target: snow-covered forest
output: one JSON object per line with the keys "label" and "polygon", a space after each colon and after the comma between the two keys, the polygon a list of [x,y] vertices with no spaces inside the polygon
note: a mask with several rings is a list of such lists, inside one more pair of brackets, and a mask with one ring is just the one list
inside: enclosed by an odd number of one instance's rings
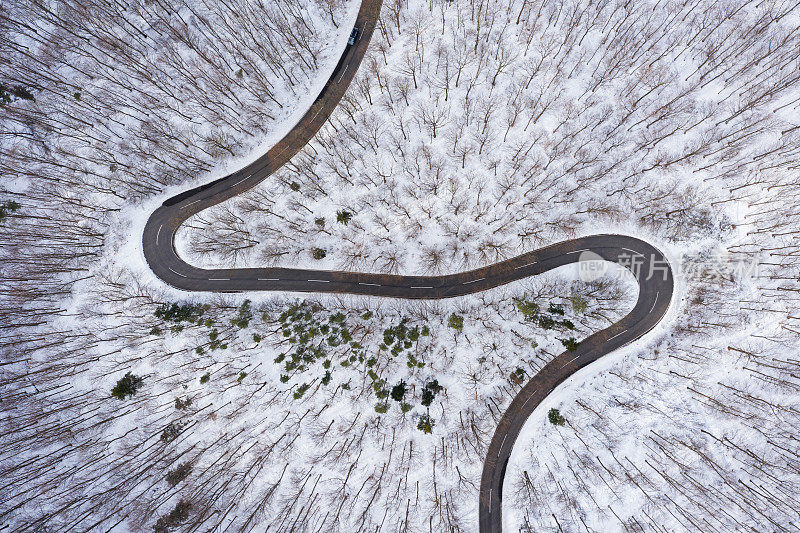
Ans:
{"label": "snow-covered forest", "polygon": [[[164,1],[19,2],[1,5],[0,182],[0,531],[476,531],[481,465],[497,421],[520,386],[561,350],[624,316],[636,300],[636,283],[612,275],[588,284],[566,269],[474,295],[437,302],[281,294],[189,294],[166,287],[149,272],[141,256],[142,221],[169,194],[225,174],[279,133],[335,66],[358,0]],[[178,238],[179,251],[194,265],[285,266],[410,274],[459,272],[562,240],[603,231],[640,235],[671,256],[679,280],[672,311],[649,337],[576,375],[535,412],[517,445],[505,482],[506,529],[517,531],[792,531],[800,520],[800,317],[795,308],[800,290],[800,3],[790,1],[385,0],[370,49],[344,99],[315,139],[285,167],[253,190],[189,219]]]}

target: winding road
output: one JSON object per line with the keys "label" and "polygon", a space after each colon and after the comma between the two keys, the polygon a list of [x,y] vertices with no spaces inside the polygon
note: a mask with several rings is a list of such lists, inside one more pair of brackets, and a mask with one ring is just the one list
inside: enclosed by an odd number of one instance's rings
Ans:
{"label": "winding road", "polygon": [[501,418],[488,449],[483,469],[479,497],[479,523],[481,533],[499,533],[502,529],[502,489],[507,464],[515,442],[525,422],[540,403],[561,383],[580,369],[612,351],[637,339],[652,329],[666,313],[672,297],[673,275],[667,260],[659,250],[642,240],[622,235],[595,235],[558,243],[479,269],[444,276],[410,276],[285,268],[201,269],[188,264],[179,257],[174,247],[175,234],[182,223],[195,214],[244,192],[262,182],[303,148],[327,120],[351,82],[366,51],[380,13],[382,0],[363,0],[354,26],[360,30],[356,43],[347,47],[324,88],[312,106],[289,133],[264,155],[248,166],[223,178],[170,198],[151,215],[144,229],[143,250],[147,263],[156,275],[171,286],[188,291],[276,291],[344,293],[414,299],[437,299],[460,296],[485,290],[586,259],[589,252],[630,269],[639,283],[639,296],[633,310],[619,321],[583,340],[574,351],[565,351],[542,368],[517,394]]}

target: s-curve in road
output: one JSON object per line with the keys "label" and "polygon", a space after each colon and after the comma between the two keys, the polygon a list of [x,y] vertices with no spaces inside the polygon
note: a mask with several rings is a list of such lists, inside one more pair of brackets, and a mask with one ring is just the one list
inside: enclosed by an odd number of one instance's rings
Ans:
{"label": "s-curve in road", "polygon": [[581,342],[575,351],[563,353],[548,364],[522,388],[502,417],[489,448],[482,475],[479,502],[480,532],[501,532],[502,489],[506,466],[513,446],[524,423],[539,403],[558,385],[578,370],[617,348],[642,336],[662,318],[669,306],[673,289],[672,272],[662,253],[642,240],[622,235],[599,235],[574,239],[542,248],[499,263],[466,272],[441,276],[410,276],[285,268],[201,269],[188,264],[179,257],[174,247],[175,234],[182,223],[195,214],[244,192],[263,181],[303,148],[329,117],[351,82],[366,51],[381,9],[381,0],[363,0],[354,27],[359,30],[352,45],[348,44],[326,85],[310,109],[287,135],[258,160],[228,176],[170,198],[151,215],[145,227],[143,238],[144,255],[152,271],[170,286],[189,291],[277,291],[343,293],[414,299],[436,299],[460,296],[485,290],[583,260],[590,251],[604,260],[621,264],[635,273],[640,287],[639,298],[633,310],[618,322]]}
{"label": "s-curve in road", "polygon": [[[336,107],[353,79],[367,49],[381,10],[382,0],[363,0],[354,26],[358,31],[352,44],[347,44],[339,61],[325,85],[310,108],[290,131],[265,154],[249,165],[225,177],[182,193],[167,200],[150,217],[145,227],[143,237],[143,251],[149,266],[159,278],[171,285],[185,290],[206,291],[253,290],[299,290],[293,287],[272,285],[257,278],[277,277],[263,274],[263,269],[252,280],[255,284],[243,283],[247,276],[244,272],[209,271],[193,268],[178,257],[173,247],[174,237],[180,225],[193,215],[249,190],[264,180],[287,162],[305,146],[319,130]],[[347,35],[351,35],[351,28],[346,28]]]}
{"label": "s-curve in road", "polygon": [[592,252],[604,260],[618,264],[628,269],[639,282],[639,295],[634,308],[621,320],[583,340],[574,351],[566,351],[549,362],[520,390],[502,416],[491,441],[483,467],[479,498],[480,533],[498,533],[502,531],[502,493],[505,473],[512,450],[525,422],[541,402],[560,384],[577,371],[618,348],[635,341],[653,328],[667,312],[672,298],[674,282],[671,267],[663,254],[650,244],[635,238],[617,235],[598,235],[559,243],[533,253],[546,252],[539,273],[567,263],[585,260]]}

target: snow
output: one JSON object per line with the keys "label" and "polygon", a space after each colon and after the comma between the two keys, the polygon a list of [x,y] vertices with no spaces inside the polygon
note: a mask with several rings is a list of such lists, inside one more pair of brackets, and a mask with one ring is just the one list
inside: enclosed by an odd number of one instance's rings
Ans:
{"label": "snow", "polygon": [[[503,509],[508,530],[693,530],[790,529],[796,519],[798,430],[797,205],[798,92],[795,84],[798,14],[779,16],[783,3],[749,5],[734,13],[722,5],[545,3],[509,1],[479,4],[410,0],[406,5],[386,3],[370,50],[344,101],[306,151],[256,190],[194,218],[181,234],[180,254],[198,265],[279,265],[406,273],[447,273],[483,265],[565,239],[604,232],[641,237],[666,253],[677,275],[671,310],[653,332],[572,376],[529,419],[507,470]],[[442,301],[409,301],[337,295],[185,293],[166,286],[151,274],[141,254],[141,233],[147,217],[166,197],[222,176],[254,159],[288,131],[318,93],[347,39],[357,5],[349,1],[327,34],[318,71],[279,98],[292,100],[254,139],[222,124],[194,126],[170,114],[180,139],[137,146],[138,121],[110,114],[120,171],[110,172],[106,154],[72,123],[73,138],[46,139],[63,162],[90,155],[79,171],[57,174],[75,185],[55,183],[50,165],[23,163],[25,139],[2,140],[10,178],[2,194],[26,192],[24,217],[1,224],[4,278],[29,282],[4,283],[3,308],[37,310],[36,283],[48,287],[48,269],[72,268],[43,325],[20,327],[12,314],[13,350],[3,347],[4,443],[23,449],[0,456],[0,468],[11,473],[10,504],[36,497],[9,514],[12,529],[63,508],[45,527],[86,529],[109,514],[116,531],[147,529],[185,498],[204,529],[341,530],[475,530],[481,464],[497,420],[519,387],[509,378],[518,368],[531,375],[563,349],[558,339],[587,336],[625,315],[636,299],[636,287],[628,277],[581,283],[573,266],[470,296]],[[406,380],[413,409],[404,415],[395,403],[381,416],[366,362],[340,366],[353,351],[344,345],[327,349],[336,366],[330,386],[323,386],[321,360],[296,373],[275,360],[292,348],[282,334],[279,314],[300,301],[316,306],[321,321],[339,311],[387,387]],[[260,242],[252,253],[230,260],[226,241],[210,252],[192,250],[225,208],[245,218],[244,234]],[[577,328],[548,330],[523,319],[512,300],[522,297],[562,305]],[[392,358],[380,347],[385,329],[403,320],[431,331],[410,349],[425,367],[408,366],[406,352]],[[203,322],[175,330],[152,314],[159,303],[208,303]],[[433,378],[445,388],[429,408],[435,424],[430,436],[420,431],[421,388]],[[126,371],[145,376],[144,387],[122,403],[107,394]],[[760,271],[717,275],[718,263],[744,257],[761,257]],[[44,92],[36,104],[59,118],[81,104]],[[443,62],[454,68],[460,52],[470,59],[444,103]],[[201,154],[217,131],[230,135],[234,153]],[[165,473],[188,460],[193,473],[173,488],[164,481]],[[731,116],[781,78],[790,82],[740,116]],[[246,297],[255,315],[247,329],[230,324]],[[35,458],[54,457],[64,445],[71,451],[43,475]],[[94,103],[108,79],[91,86],[72,71],[70,78],[86,83],[85,100]],[[590,293],[587,314],[571,310],[569,295]],[[160,441],[169,423],[189,422],[175,442]],[[421,60],[416,91],[409,79],[419,32]],[[450,114],[433,137],[429,113],[437,108]],[[499,58],[505,51],[518,55],[490,85]],[[559,407],[568,425],[550,426],[545,413]],[[695,73],[718,41],[726,61],[711,61]],[[768,28],[750,40],[742,37],[762,17]],[[325,260],[313,263],[308,251],[315,245],[329,250]],[[462,333],[446,325],[453,312],[465,317]],[[99,255],[63,260],[53,253],[88,251]],[[341,208],[354,211],[349,225],[334,222]],[[75,227],[97,230],[98,238],[82,240]],[[19,271],[19,261],[38,255],[42,261]],[[30,240],[37,228],[47,228],[49,240]],[[123,164],[132,164],[138,181],[124,178]],[[174,406],[177,397],[194,399],[186,411]],[[516,101],[520,115],[503,140]],[[663,117],[662,105],[688,90]],[[293,396],[303,382],[312,385],[299,400]],[[652,49],[623,39],[640,36]],[[223,347],[211,348],[214,328]],[[692,257],[708,270],[689,269]],[[259,113],[243,112],[242,124]],[[325,234],[314,222],[326,218]]]}

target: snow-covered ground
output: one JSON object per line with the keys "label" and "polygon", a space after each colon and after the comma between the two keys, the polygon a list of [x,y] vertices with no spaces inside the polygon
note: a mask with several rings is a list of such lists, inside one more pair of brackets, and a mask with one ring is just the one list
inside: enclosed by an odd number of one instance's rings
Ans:
{"label": "snow-covered ground", "polygon": [[[336,62],[357,2],[269,3],[137,3],[124,15],[108,16],[105,4],[62,4],[59,13],[10,9],[0,23],[31,58],[0,43],[18,75],[2,67],[6,80],[35,87],[35,103],[17,97],[4,108],[2,145],[0,199],[17,198],[22,207],[0,222],[2,431],[0,524],[15,530],[142,530],[182,523],[180,530],[475,531],[481,465],[497,420],[523,381],[564,348],[561,341],[603,328],[631,309],[637,288],[626,278],[584,284],[570,268],[467,297],[432,303],[341,296],[188,294],[162,286],[140,258],[141,227],[151,209],[172,193],[218,177],[256,157],[294,123]],[[800,19],[793,3],[474,1],[387,1],[369,53],[341,105],[309,147],[261,187],[193,218],[179,237],[183,255],[199,265],[290,265],[406,273],[444,273],[482,265],[563,239],[604,231],[638,235],[667,252],[679,274],[671,315],[646,338],[573,376],[533,414],[508,466],[504,496],[507,530],[790,530],[797,521],[800,327],[796,310],[800,123],[797,50]],[[110,391],[127,372],[145,378],[134,396],[118,401]],[[289,45],[286,28],[311,40],[278,63],[273,52]],[[97,22],[76,42],[65,29],[88,16]],[[187,322],[168,310],[173,301],[202,316]],[[22,34],[14,18],[35,22],[39,32]],[[549,424],[547,410],[560,408],[566,425]],[[272,86],[275,100],[252,88]]]}
{"label": "snow-covered ground", "polygon": [[[302,156],[260,188],[192,218],[178,241],[183,255],[201,266],[299,265],[399,273],[448,273],[487,264],[553,241],[604,231],[639,235],[670,250],[681,288],[671,317],[647,339],[572,378],[532,418],[508,469],[506,526],[510,529],[551,530],[701,529],[729,531],[767,522],[780,529],[791,523],[796,481],[788,480],[797,443],[780,428],[795,409],[797,343],[791,296],[796,278],[795,256],[798,123],[797,57],[783,46],[796,44],[797,12],[791,4],[717,6],[644,2],[633,5],[532,2],[444,5],[413,2],[386,15],[386,27],[344,105]],[[558,405],[570,424],[551,427],[545,414]],[[781,415],[750,418],[730,413],[748,412],[753,403]],[[326,250],[324,259],[311,259],[315,249]],[[764,492],[742,480],[757,478]]]}
{"label": "snow-covered ground", "polygon": [[[579,233],[596,232],[598,225],[647,233],[688,244],[702,238],[720,241],[730,229],[733,204],[723,203],[710,210],[708,202],[727,198],[727,189],[710,181],[716,170],[706,159],[746,121],[716,124],[739,105],[739,99],[722,97],[693,78],[680,75],[698,68],[697,50],[676,45],[677,31],[657,25],[669,21],[670,11],[660,11],[634,26],[662,37],[645,56],[617,57],[625,47],[622,35],[601,46],[601,28],[590,26],[564,34],[571,17],[558,18],[559,4],[548,5],[541,15],[531,5],[523,9],[519,24],[514,23],[521,7],[512,2],[493,4],[479,17],[469,5],[430,8],[429,2],[411,2],[397,14],[410,31],[398,31],[391,15],[377,41],[340,109],[306,150],[261,187],[189,219],[177,242],[182,253],[196,265],[298,265],[312,261],[314,249],[326,250],[326,257],[318,260],[318,267],[402,273],[445,273],[485,265]],[[769,116],[765,127],[745,139],[768,143],[782,120]],[[640,11],[612,13],[610,9],[580,11],[582,18],[635,17]],[[667,103],[671,113],[662,125],[660,114]],[[707,109],[710,117],[702,122],[697,109]],[[626,69],[637,74],[627,77],[617,72]]]}

